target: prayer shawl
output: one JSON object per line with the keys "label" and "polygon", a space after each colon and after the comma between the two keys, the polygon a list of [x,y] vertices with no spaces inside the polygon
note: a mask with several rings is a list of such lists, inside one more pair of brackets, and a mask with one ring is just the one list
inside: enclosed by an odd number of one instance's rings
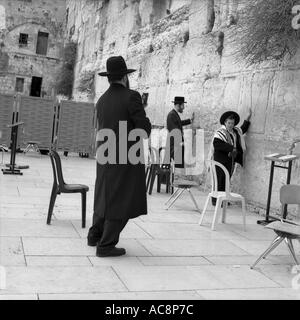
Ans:
{"label": "prayer shawl", "polygon": [[[230,132],[226,129],[225,125],[222,125],[215,133],[213,139],[216,138],[217,138],[223,141],[232,145],[234,145],[234,142],[231,137]],[[242,131],[239,127],[234,127],[234,133],[238,133],[240,137],[241,146],[243,151],[247,150],[246,149],[245,140]]]}
{"label": "prayer shawl", "polygon": [[[223,141],[232,145],[236,145],[230,135],[229,131],[226,129],[225,125],[222,125],[215,133],[211,142],[209,151],[208,156],[208,160],[213,160],[214,149],[213,142],[214,139],[217,138]],[[245,156],[246,146],[245,140],[244,137],[242,130],[238,127],[234,127],[234,132],[238,134],[240,139],[241,146],[243,151],[243,157]]]}
{"label": "prayer shawl", "polygon": [[[213,160],[214,150],[213,142],[215,138],[217,138],[223,141],[232,145],[236,145],[232,139],[228,130],[227,130],[225,125],[222,125],[215,133],[212,139],[210,146],[207,161]],[[234,132],[239,135],[240,139],[240,143],[243,151],[243,158],[245,157],[246,145],[244,137],[242,130],[238,127],[234,127]],[[204,188],[206,191],[208,173],[207,175],[206,173],[205,186]],[[206,166],[207,173],[210,171],[208,166]],[[235,138],[238,139],[238,137]]]}

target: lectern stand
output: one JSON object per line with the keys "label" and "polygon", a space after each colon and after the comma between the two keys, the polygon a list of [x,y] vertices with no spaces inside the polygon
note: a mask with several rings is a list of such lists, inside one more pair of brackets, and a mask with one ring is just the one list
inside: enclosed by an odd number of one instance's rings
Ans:
{"label": "lectern stand", "polygon": [[[274,168],[281,168],[287,170],[287,177],[286,184],[290,184],[292,167],[292,162],[296,159],[300,157],[296,155],[287,155],[276,153],[274,154],[268,155],[263,158],[267,160],[271,161],[271,165],[269,181],[269,185],[267,202],[266,213],[266,219],[264,220],[258,220],[257,223],[260,224],[265,225],[274,221],[275,221],[273,218],[269,220],[269,215],[271,200],[274,172]],[[287,205],[284,206],[283,218],[285,219],[287,215]],[[275,164],[275,163],[279,163],[280,164]],[[287,164],[288,165],[283,165],[283,164]]]}
{"label": "lectern stand", "polygon": [[11,149],[11,153],[10,164],[9,164],[6,166],[10,169],[2,169],[3,174],[10,174],[17,175],[21,175],[23,174],[20,169],[16,166],[15,162],[17,145],[18,127],[24,123],[25,122],[17,122],[11,125],[8,125],[9,128],[12,128],[12,132],[11,137],[12,135]]}

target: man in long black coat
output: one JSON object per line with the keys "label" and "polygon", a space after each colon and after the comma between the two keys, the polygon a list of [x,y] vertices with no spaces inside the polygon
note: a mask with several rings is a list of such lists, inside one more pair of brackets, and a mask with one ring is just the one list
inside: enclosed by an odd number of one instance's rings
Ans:
{"label": "man in long black coat", "polygon": [[[116,163],[97,163],[97,174],[95,188],[93,224],[89,231],[88,238],[88,245],[97,247],[96,255],[100,257],[113,256],[119,256],[126,253],[125,249],[121,248],[116,248],[119,238],[120,233],[125,226],[128,220],[147,213],[146,191],[145,180],[145,167],[144,163],[133,164],[129,162],[127,155],[124,163],[124,156],[119,151],[119,147],[128,150],[137,142],[128,141],[127,136],[133,129],[140,129],[144,130],[146,136],[149,136],[151,131],[151,124],[145,113],[142,103],[141,97],[139,93],[129,89],[128,74],[136,70],[128,69],[123,58],[119,57],[112,57],[107,60],[107,72],[98,73],[102,76],[107,76],[110,84],[109,89],[101,96],[96,105],[98,126],[98,133],[105,129],[110,129],[115,134],[116,140],[115,150],[116,154]],[[119,132],[121,122],[127,124],[126,141],[127,146],[124,146],[124,132]],[[98,141],[97,160],[99,160],[98,156],[99,147],[108,142],[104,138],[103,141]]]}
{"label": "man in long black coat", "polygon": [[[168,140],[167,140],[170,145],[170,159],[174,160],[176,168],[184,168],[184,142],[183,127],[192,123],[194,119],[194,112],[192,115],[191,119],[181,120],[179,113],[183,113],[184,109],[184,104],[186,103],[184,97],[178,96],[174,98],[173,104],[174,102],[174,107],[169,113],[167,117],[167,129],[169,133],[168,136]],[[176,129],[180,131],[180,136],[178,139],[176,133],[174,136],[170,133]]]}

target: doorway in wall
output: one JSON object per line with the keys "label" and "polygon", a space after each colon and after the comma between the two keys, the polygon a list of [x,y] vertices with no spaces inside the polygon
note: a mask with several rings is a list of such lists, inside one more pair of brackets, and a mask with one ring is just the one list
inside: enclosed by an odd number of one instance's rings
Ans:
{"label": "doorway in wall", "polygon": [[39,97],[41,96],[42,78],[41,77],[37,77],[33,76],[32,79],[31,83],[31,87],[30,96]]}
{"label": "doorway in wall", "polygon": [[23,92],[24,90],[24,78],[17,77],[16,79],[15,90],[17,92]]}
{"label": "doorway in wall", "polygon": [[47,55],[48,41],[49,34],[44,32],[38,32],[38,37],[37,42],[36,53],[42,55]]}

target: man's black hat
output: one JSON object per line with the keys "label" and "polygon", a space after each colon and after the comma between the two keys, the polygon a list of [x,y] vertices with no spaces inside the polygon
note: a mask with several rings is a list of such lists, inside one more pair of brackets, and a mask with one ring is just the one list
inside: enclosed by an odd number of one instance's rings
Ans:
{"label": "man's black hat", "polygon": [[171,101],[175,104],[179,104],[186,103],[188,102],[185,102],[185,98],[184,97],[176,96],[174,99],[174,101]]}
{"label": "man's black hat", "polygon": [[220,122],[223,126],[225,122],[228,117],[233,116],[235,121],[235,125],[237,125],[240,121],[240,116],[234,111],[228,111],[224,113],[223,113],[221,117],[220,118]]}
{"label": "man's black hat", "polygon": [[113,56],[107,59],[106,66],[107,71],[98,73],[100,76],[119,75],[123,75],[131,73],[137,70],[133,69],[127,69],[126,63],[123,57],[121,56]]}

